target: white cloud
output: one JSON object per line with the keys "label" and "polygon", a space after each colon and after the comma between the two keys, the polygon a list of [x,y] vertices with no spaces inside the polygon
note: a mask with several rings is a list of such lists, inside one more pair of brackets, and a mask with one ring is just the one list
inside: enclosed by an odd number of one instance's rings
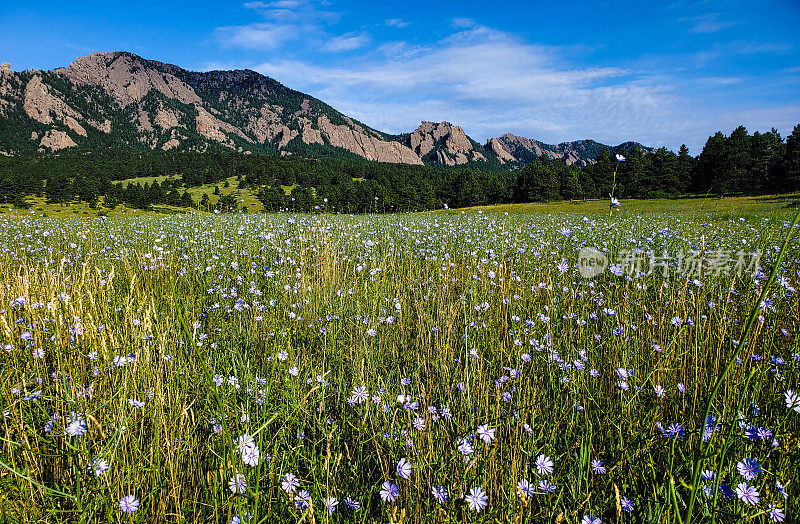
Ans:
{"label": "white cloud", "polygon": [[384,22],[386,26],[398,28],[401,29],[406,27],[411,24],[410,23],[404,20],[400,19],[388,19]]}
{"label": "white cloud", "polygon": [[636,137],[648,126],[660,127],[664,114],[675,106],[675,97],[669,86],[650,82],[618,67],[571,68],[561,63],[560,49],[525,43],[507,34],[485,27],[477,26],[452,35],[436,44],[406,54],[380,55],[338,67],[295,60],[276,60],[262,63],[255,68],[294,88],[312,93],[340,110],[382,130],[404,132],[414,129],[421,119],[448,120],[463,126],[474,138],[482,140],[504,132],[513,132],[555,142],[588,137],[617,142]]}
{"label": "white cloud", "polygon": [[768,54],[783,54],[792,50],[792,46],[786,43],[770,42],[764,42],[737,40],[720,46],[724,51],[741,55]]}
{"label": "white cloud", "polygon": [[245,3],[243,6],[248,9],[255,9],[259,10],[268,9],[266,10],[275,9],[294,9],[300,6],[300,2],[297,0],[279,0],[272,2],[267,2],[257,1]]}
{"label": "white cloud", "polygon": [[370,37],[367,33],[355,34],[350,33],[331,38],[322,48],[323,51],[330,52],[338,52],[349,51],[363,47],[370,43]]}
{"label": "white cloud", "polygon": [[715,77],[710,77],[698,78],[696,82],[713,86],[728,86],[738,84],[744,81],[744,79],[740,77],[733,77],[717,76]]}
{"label": "white cloud", "polygon": [[338,13],[319,8],[322,6],[328,6],[327,2],[318,2],[311,0],[276,0],[267,2],[261,1],[248,2],[242,5],[244,8],[254,10],[260,14],[266,19],[270,20],[287,22],[291,21],[308,25],[318,23],[333,23],[337,21],[340,15]]}
{"label": "white cloud", "polygon": [[452,27],[461,28],[468,28],[473,27],[478,25],[474,19],[470,18],[466,18],[456,17],[451,20]]}
{"label": "white cloud", "polygon": [[278,24],[265,22],[241,26],[232,26],[220,27],[215,30],[215,38],[225,47],[238,47],[259,50],[268,50],[277,48],[297,37],[297,27],[287,24]]}
{"label": "white cloud", "polygon": [[706,33],[714,33],[726,28],[736,25],[736,22],[719,20],[719,16],[718,13],[712,13],[704,15],[692,19],[693,26],[690,31],[693,33],[701,34]]}

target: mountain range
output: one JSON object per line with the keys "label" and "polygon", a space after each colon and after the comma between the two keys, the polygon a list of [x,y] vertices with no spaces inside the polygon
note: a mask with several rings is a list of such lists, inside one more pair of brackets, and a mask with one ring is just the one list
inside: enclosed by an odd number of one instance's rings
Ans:
{"label": "mountain range", "polygon": [[605,146],[616,152],[638,145],[646,151],[653,150],[632,141],[609,147],[592,140],[581,140],[553,145],[508,133],[481,144],[467,136],[462,128],[447,122],[423,122],[413,132],[397,135],[381,132],[345,115],[316,98],[291,89],[273,79],[250,70],[192,72],[170,64],[144,59],[129,52],[96,53],[78,58],[66,68],[14,72],[8,63],[0,65],[0,154],[9,155],[62,150],[68,148],[92,150],[116,148],[175,150],[231,149],[247,154],[251,153],[358,158],[391,163],[511,167],[522,165],[542,155],[580,166],[591,164]]}

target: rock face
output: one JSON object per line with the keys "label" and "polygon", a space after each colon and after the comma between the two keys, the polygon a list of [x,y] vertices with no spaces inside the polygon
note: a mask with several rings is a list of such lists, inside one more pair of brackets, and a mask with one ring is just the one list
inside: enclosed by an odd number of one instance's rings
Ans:
{"label": "rock face", "polygon": [[422,164],[422,160],[412,150],[397,142],[383,141],[377,133],[371,133],[362,127],[351,122],[351,125],[335,125],[325,116],[320,116],[317,121],[319,132],[332,146],[342,148],[367,159],[382,162],[417,164]]}
{"label": "rock face", "polygon": [[249,70],[194,72],[169,64],[148,60],[127,52],[111,52],[78,57],[67,67],[50,71],[32,70],[14,73],[7,62],[0,65],[0,126],[9,131],[0,138],[0,152],[23,144],[22,151],[55,150],[71,147],[115,147],[139,149],[192,150],[223,148],[249,153],[352,156],[380,162],[457,166],[469,164],[515,167],[541,154],[578,164],[591,162],[598,144],[589,140],[553,146],[508,134],[490,140],[483,146],[469,138],[461,127],[445,122],[424,122],[410,134],[387,135],[344,115],[317,99],[286,87],[270,78]]}
{"label": "rock face", "polygon": [[482,148],[467,137],[462,128],[446,122],[436,123],[423,121],[419,127],[408,136],[408,146],[420,157],[441,164],[450,166],[466,164],[471,161],[485,161],[486,157]]}
{"label": "rock face", "polygon": [[85,83],[99,86],[124,106],[140,101],[154,89],[169,99],[174,99],[186,104],[201,103],[202,101],[192,88],[181,81],[171,74],[161,72],[151,67],[147,67],[139,57],[125,53],[95,53],[88,56],[78,58],[67,68],[56,69],[54,72],[61,74],[77,83]]}
{"label": "rock face", "polygon": [[31,118],[43,124],[49,124],[57,120],[63,120],[68,117],[71,118],[80,117],[79,113],[72,108],[65,102],[52,94],[45,84],[42,83],[41,77],[37,75],[32,78],[25,87],[23,108],[26,114]]}
{"label": "rock face", "polygon": [[7,62],[2,64],[4,66],[8,65],[9,67],[3,67],[0,71],[0,115],[6,114],[9,108],[18,105],[21,101],[21,95],[19,92],[19,81],[10,69],[10,65]]}
{"label": "rock face", "polygon": [[510,162],[515,162],[516,158],[507,150],[505,148],[500,140],[496,138],[492,138],[487,141],[486,147],[492,151],[497,155],[499,161],[504,164]]}
{"label": "rock face", "polygon": [[53,151],[69,147],[73,147],[77,145],[66,132],[58,130],[49,130],[43,137],[40,143],[41,149],[47,148]]}

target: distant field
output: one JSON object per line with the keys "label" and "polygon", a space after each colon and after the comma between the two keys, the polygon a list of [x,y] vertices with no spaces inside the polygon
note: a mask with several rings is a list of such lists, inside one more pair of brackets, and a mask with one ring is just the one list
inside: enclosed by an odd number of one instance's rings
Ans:
{"label": "distant field", "polygon": [[[621,216],[640,214],[668,214],[672,213],[704,215],[709,214],[717,218],[736,217],[744,215],[778,213],[789,215],[795,212],[800,201],[800,193],[792,194],[742,197],[661,199],[642,199],[624,200],[619,208],[614,210],[614,215]],[[474,210],[481,209],[489,211],[515,213],[572,213],[600,215],[609,213],[609,200],[576,201],[564,201],[547,203],[514,204],[468,208]]]}
{"label": "distant field", "polygon": [[[745,197],[624,200],[621,207],[613,212],[618,216],[637,214],[654,214],[709,215],[721,219],[725,218],[776,213],[788,217],[800,202],[800,193],[791,194]],[[43,213],[49,216],[95,216],[106,215],[110,217],[149,214],[185,212],[195,213],[200,211],[168,206],[155,206],[154,210],[148,212],[132,209],[121,205],[112,210],[101,205],[92,210],[86,203],[74,203],[67,205],[49,204],[40,198],[29,199],[32,209],[24,210],[0,205],[0,215],[31,215],[33,210],[38,217]],[[590,200],[586,201],[565,201],[546,203],[512,204],[467,208],[440,212],[455,212],[480,210],[513,214],[544,213],[571,213],[591,215],[601,215],[609,213],[608,200]],[[263,207],[250,189],[236,189],[236,178],[228,178],[229,188],[223,187],[225,182],[190,188],[189,193],[198,202],[204,193],[208,194],[211,205],[215,204],[221,195],[239,193],[239,206],[251,212],[263,212]],[[167,177],[129,179],[125,182],[151,183],[155,179],[162,181]],[[219,187],[220,195],[213,195],[215,185]],[[288,195],[293,187],[284,186],[284,190]]]}
{"label": "distant field", "polygon": [[29,209],[14,208],[8,205],[0,206],[0,216],[10,216],[25,217],[29,216],[53,218],[84,218],[104,216],[115,217],[150,215],[182,213],[193,213],[198,211],[190,209],[159,205],[155,206],[153,211],[145,211],[128,207],[121,204],[112,209],[102,205],[102,199],[98,206],[91,208],[86,202],[75,202],[65,205],[48,203],[42,198],[28,198]]}

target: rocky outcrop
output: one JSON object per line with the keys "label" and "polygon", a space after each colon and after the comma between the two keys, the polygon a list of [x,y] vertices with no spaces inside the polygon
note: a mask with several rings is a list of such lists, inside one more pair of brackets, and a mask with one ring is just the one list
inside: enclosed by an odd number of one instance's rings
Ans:
{"label": "rocky outcrop", "polygon": [[321,145],[325,143],[320,130],[314,127],[311,121],[307,118],[303,117],[298,119],[298,123],[300,126],[302,131],[301,138],[302,142],[306,144],[319,144]]}
{"label": "rocky outcrop", "polygon": [[160,107],[156,110],[153,121],[156,125],[163,130],[167,130],[179,126],[179,120],[178,116],[174,111]]}
{"label": "rocky outcrop", "polygon": [[422,160],[409,148],[397,142],[391,142],[383,140],[375,136],[366,134],[360,126],[354,128],[346,125],[334,125],[326,116],[322,116],[317,119],[317,126],[321,135],[325,137],[330,145],[344,149],[369,160],[383,162],[417,164],[422,164]]}
{"label": "rocky outcrop", "polygon": [[423,121],[417,129],[411,133],[408,139],[408,144],[412,151],[422,158],[433,158],[436,163],[452,166],[465,164],[471,161],[486,161],[485,155],[466,135],[461,127],[453,125],[447,122],[436,123]]}
{"label": "rocky outcrop", "polygon": [[148,133],[153,132],[154,129],[151,123],[148,113],[142,110],[138,110],[134,120],[137,130],[141,133]]}
{"label": "rocky outcrop", "polygon": [[169,140],[162,145],[161,149],[166,151],[168,150],[177,148],[180,144],[180,141],[176,138],[170,138]]}
{"label": "rocky outcrop", "polygon": [[[166,141],[156,139],[161,133],[182,128],[182,122],[190,121],[191,113],[196,113],[191,131],[208,140],[238,149],[232,137],[237,136],[245,142],[256,144],[273,143],[279,150],[286,148],[297,136],[305,144],[328,145],[342,149],[371,160],[420,164],[422,160],[404,144],[384,138],[380,133],[359,124],[343,115],[337,115],[344,123],[333,123],[326,113],[320,110],[320,103],[306,96],[296,108],[289,112],[281,102],[291,91],[272,80],[250,71],[191,73],[171,65],[148,61],[128,53],[97,53],[76,59],[69,67],[54,70],[78,85],[98,86],[124,108],[135,108],[129,119],[140,134],[138,142],[170,149],[181,147],[181,135],[172,133]],[[152,91],[191,108],[181,110],[179,106],[166,107],[160,101],[156,109],[146,110],[144,100]],[[81,135],[79,128],[74,126],[79,120],[75,114],[69,127]],[[238,84],[246,89],[237,89]]]}
{"label": "rocky outcrop", "polygon": [[27,84],[25,88],[23,108],[26,114],[31,118],[43,124],[50,124],[57,120],[64,121],[67,117],[71,117],[74,123],[76,118],[80,118],[79,113],[62,100],[52,94],[39,75],[35,75]]}
{"label": "rocky outcrop", "polygon": [[67,126],[70,130],[83,137],[87,137],[88,133],[85,127],[79,120],[84,122],[107,134],[111,132],[111,121],[107,119],[101,123],[86,119],[76,110],[54,93],[42,80],[41,76],[35,74],[27,83],[24,90],[23,109],[28,116],[34,120],[43,124],[51,124],[55,122],[60,122]]}
{"label": "rocky outcrop", "polygon": [[651,152],[655,150],[634,142],[628,142],[614,146],[608,146],[592,140],[581,140],[556,144],[548,144],[528,138],[506,133],[502,137],[490,139],[486,146],[494,149],[499,146],[506,152],[514,157],[518,162],[527,163],[542,155],[549,159],[562,161],[568,165],[574,164],[582,167],[593,163],[603,148],[608,148],[613,152],[629,150],[633,146],[642,148],[645,152]]}
{"label": "rocky outcrop", "polygon": [[561,144],[555,145],[546,144],[535,140],[507,133],[494,140],[497,141],[500,145],[520,162],[526,163],[537,157],[544,156],[551,160],[562,160],[568,165],[577,164],[582,166],[592,162],[594,158],[583,158],[577,154],[572,142],[566,142]]}
{"label": "rocky outcrop", "polygon": [[55,71],[78,83],[84,83],[99,86],[124,106],[141,101],[152,89],[169,98],[177,100],[185,104],[202,103],[201,99],[192,88],[169,73],[162,72],[150,67],[142,60],[128,53],[95,53],[84,57],[79,57],[66,68],[56,69]]}
{"label": "rocky outcrop", "polygon": [[86,137],[87,133],[84,127],[79,124],[72,116],[67,116],[64,118],[64,122],[69,129],[82,136]]}
{"label": "rocky outcrop", "polygon": [[277,140],[279,149],[287,146],[290,141],[299,135],[298,131],[290,128],[285,124],[282,116],[283,108],[277,105],[265,104],[252,113],[247,124],[244,128],[244,132],[253,137],[259,143],[265,143]]}
{"label": "rocky outcrop", "polygon": [[237,135],[247,141],[248,137],[243,132],[234,126],[221,120],[210,113],[200,105],[196,105],[197,114],[195,126],[197,131],[200,135],[215,141],[231,146],[233,146],[233,141],[229,138],[227,134]]}
{"label": "rocky outcrop", "polygon": [[[0,69],[0,114],[5,114],[8,108],[18,103],[19,103],[19,96],[17,92],[19,82],[11,70],[10,67]],[[2,65],[8,65],[7,62]]]}
{"label": "rocky outcrop", "polygon": [[59,130],[49,130],[44,135],[40,143],[40,149],[48,148],[53,151],[59,150],[64,148],[73,147],[77,145],[66,132]]}
{"label": "rocky outcrop", "polygon": [[496,138],[493,138],[487,141],[486,148],[492,151],[497,157],[499,162],[503,164],[510,162],[515,162],[516,158],[504,147],[502,142]]}

